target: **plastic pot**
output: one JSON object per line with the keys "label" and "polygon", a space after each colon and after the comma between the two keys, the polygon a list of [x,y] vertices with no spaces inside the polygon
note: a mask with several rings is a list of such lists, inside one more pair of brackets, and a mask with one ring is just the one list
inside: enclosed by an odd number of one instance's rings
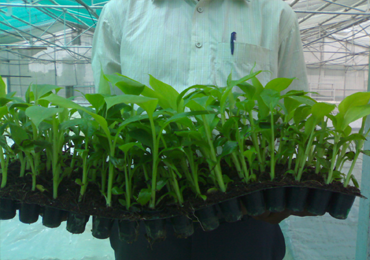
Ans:
{"label": "plastic pot", "polygon": [[164,219],[158,219],[154,220],[146,220],[145,219],[144,224],[146,231],[146,236],[148,240],[148,241],[152,243],[157,241],[161,241],[165,240],[166,236],[166,230],[165,226],[166,224],[166,220]]}
{"label": "plastic pot", "polygon": [[43,214],[43,222],[42,220],[43,225],[50,228],[54,228],[59,227],[62,221],[63,217],[66,213],[62,210],[46,206],[45,206]]}
{"label": "plastic pot", "polygon": [[356,197],[355,195],[351,195],[339,193],[333,193],[330,201],[329,214],[333,217],[339,219],[346,219],[348,215]]}
{"label": "plastic pot", "polygon": [[240,198],[248,214],[249,215],[253,216],[257,216],[263,214],[266,210],[266,206],[264,197],[262,191],[256,191],[254,192],[241,197]]}
{"label": "plastic pot", "polygon": [[137,221],[121,220],[122,221],[118,221],[119,233],[119,238],[120,240],[128,243],[132,243],[136,241],[138,237],[139,233],[139,224]]}
{"label": "plastic pot", "polygon": [[186,216],[185,215],[181,215],[179,216],[173,217],[170,219],[173,227],[174,231],[178,238],[186,238],[190,236],[194,233],[194,228],[193,221]]}
{"label": "plastic pot", "polygon": [[239,199],[236,198],[234,199],[229,200],[219,203],[219,206],[224,217],[226,222],[235,222],[241,220],[241,219],[243,216]]}
{"label": "plastic pot", "polygon": [[271,212],[281,212],[285,210],[286,206],[285,191],[285,187],[275,187],[277,188],[266,189],[264,193],[265,197],[266,205],[266,209]]}
{"label": "plastic pot", "polygon": [[40,211],[41,213],[41,208],[39,205],[35,204],[20,203],[19,216],[19,220],[23,223],[28,224],[35,223],[38,219]]}
{"label": "plastic pot", "polygon": [[89,219],[89,215],[84,215],[76,213],[70,212],[68,212],[67,224],[66,228],[70,233],[75,234],[80,234],[84,232],[85,230],[86,223],[87,223]]}
{"label": "plastic pot", "polygon": [[104,218],[93,216],[93,222],[92,235],[96,238],[101,239],[105,239],[109,237],[111,233],[111,229],[114,221],[113,220],[108,218]]}
{"label": "plastic pot", "polygon": [[309,193],[309,188],[305,187],[290,187],[288,188],[287,189],[287,201],[286,208],[292,211],[293,212],[301,212],[305,210],[306,203],[307,197]]}
{"label": "plastic pot", "polygon": [[214,206],[210,206],[196,211],[195,214],[195,215],[200,223],[203,230],[206,231],[211,231],[215,229],[220,225],[219,220],[216,213]]}
{"label": "plastic pot", "polygon": [[6,220],[14,218],[16,214],[16,202],[11,200],[11,199],[0,198],[0,220]]}
{"label": "plastic pot", "polygon": [[332,193],[331,191],[319,189],[311,189],[308,196],[307,205],[307,211],[310,213],[317,215],[324,215],[326,211],[329,204]]}

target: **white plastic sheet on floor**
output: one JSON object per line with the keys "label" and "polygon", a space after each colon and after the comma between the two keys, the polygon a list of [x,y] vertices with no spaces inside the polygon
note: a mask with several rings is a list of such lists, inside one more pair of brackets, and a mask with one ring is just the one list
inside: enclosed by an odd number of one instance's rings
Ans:
{"label": "white plastic sheet on floor", "polygon": [[79,235],[69,233],[66,229],[66,222],[64,222],[57,228],[52,229],[43,226],[41,216],[36,223],[29,225],[21,223],[18,219],[18,215],[10,220],[0,220],[0,259],[3,260],[114,260],[114,252],[110,246],[109,239],[102,240],[94,238],[91,234],[92,224],[91,220],[87,223],[86,228],[84,233]]}

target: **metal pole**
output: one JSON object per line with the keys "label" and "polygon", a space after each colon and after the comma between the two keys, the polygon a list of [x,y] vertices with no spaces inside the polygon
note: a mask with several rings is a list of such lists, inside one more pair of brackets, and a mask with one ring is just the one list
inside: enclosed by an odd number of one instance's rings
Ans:
{"label": "metal pole", "polygon": [[[369,172],[370,164],[370,157],[364,155],[363,160],[362,168],[361,189],[362,195],[369,199],[360,198],[360,205],[359,212],[357,233],[356,252],[355,260],[362,260],[369,259],[370,231],[369,233],[370,221],[369,217],[370,215],[370,176]],[[364,147],[364,150],[370,150],[370,139],[366,139]],[[366,121],[365,128],[365,132],[367,132],[370,126],[370,117],[368,116]],[[368,85],[367,90],[370,91],[370,67],[369,65],[368,81]],[[370,61],[370,55],[369,57],[369,63]]]}

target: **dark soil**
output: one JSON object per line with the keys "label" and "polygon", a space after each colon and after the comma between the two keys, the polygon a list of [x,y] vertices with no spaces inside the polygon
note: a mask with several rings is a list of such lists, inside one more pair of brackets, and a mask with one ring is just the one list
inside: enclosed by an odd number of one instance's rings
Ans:
{"label": "dark soil", "polygon": [[128,212],[118,201],[118,196],[112,196],[112,207],[107,207],[105,199],[100,192],[98,186],[93,183],[89,183],[84,199],[80,202],[78,201],[80,188],[73,180],[81,177],[81,173],[73,173],[70,179],[65,178],[59,185],[58,195],[58,199],[54,200],[52,197],[52,176],[37,176],[37,184],[40,184],[47,190],[43,192],[37,191],[31,191],[32,183],[32,178],[30,174],[22,178],[19,177],[19,166],[14,164],[9,167],[7,187],[0,189],[0,198],[8,198],[20,202],[53,207],[77,213],[117,219],[129,219],[133,220],[142,219],[153,219],[166,218],[182,214],[191,215],[195,210],[233,198],[239,197],[254,191],[275,187],[287,186],[295,186],[324,189],[328,190],[357,196],[361,196],[360,190],[355,187],[351,186],[344,188],[342,182],[334,182],[328,185],[324,184],[324,180],[321,176],[314,173],[314,170],[307,174],[303,175],[301,182],[296,182],[292,175],[284,175],[285,170],[283,166],[276,167],[276,178],[271,182],[270,177],[267,173],[259,178],[263,181],[249,184],[240,181],[234,172],[224,164],[222,168],[235,177],[231,178],[235,181],[229,183],[226,193],[217,191],[210,194],[205,193],[211,186],[201,186],[202,193],[207,195],[206,201],[196,197],[191,191],[184,190],[185,203],[182,208],[168,201],[163,200],[162,205],[159,205],[156,211],[141,208],[139,212]]}

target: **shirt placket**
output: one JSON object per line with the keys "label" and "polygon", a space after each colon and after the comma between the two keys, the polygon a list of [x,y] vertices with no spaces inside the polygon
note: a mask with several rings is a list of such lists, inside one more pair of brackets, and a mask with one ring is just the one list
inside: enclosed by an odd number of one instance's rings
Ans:
{"label": "shirt placket", "polygon": [[191,51],[189,71],[189,77],[188,81],[189,85],[202,84],[208,77],[208,75],[205,75],[207,68],[204,63],[204,57],[206,57],[206,53],[209,46],[207,46],[209,43],[204,32],[205,28],[207,28],[207,22],[205,18],[206,13],[204,1],[194,0],[196,3],[195,11],[194,11],[192,20],[191,45]]}

